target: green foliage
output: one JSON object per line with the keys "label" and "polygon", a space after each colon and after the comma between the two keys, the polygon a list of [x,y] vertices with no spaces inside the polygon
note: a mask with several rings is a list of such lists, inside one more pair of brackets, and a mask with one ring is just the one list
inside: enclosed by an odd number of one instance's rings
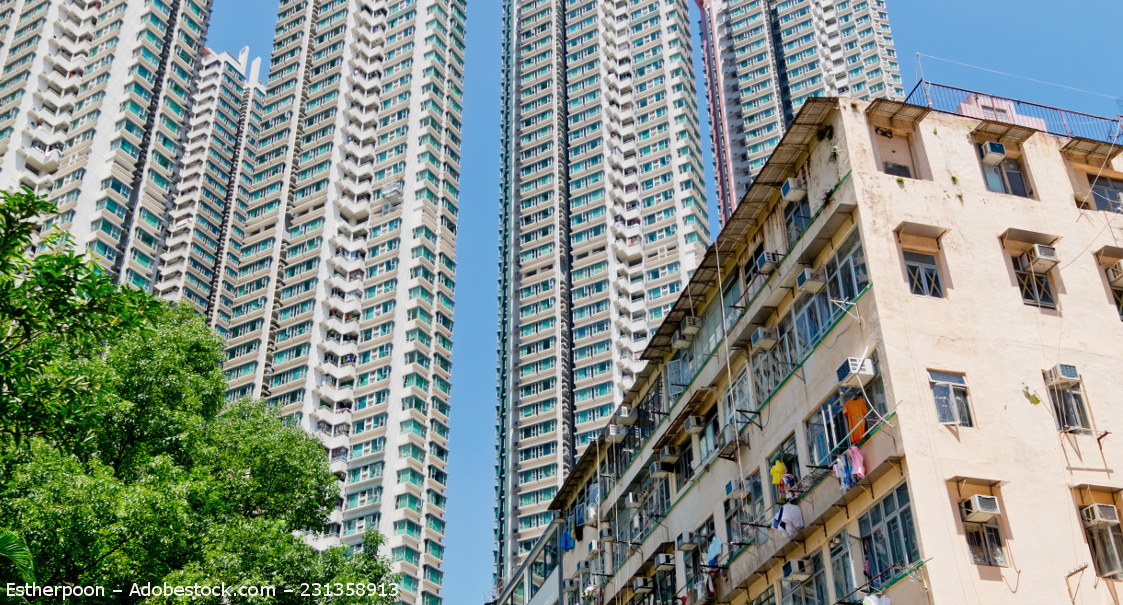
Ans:
{"label": "green foliage", "polygon": [[77,422],[86,412],[102,403],[100,384],[96,375],[88,375],[58,355],[59,349],[90,349],[109,338],[145,327],[159,308],[159,302],[136,290],[118,290],[112,278],[71,246],[67,236],[55,233],[36,243],[32,237],[37,218],[54,210],[52,204],[26,190],[18,193],[0,192],[0,434],[19,441],[37,435],[56,441],[74,443],[88,439],[92,427]]}
{"label": "green foliage", "polygon": [[[224,403],[223,342],[189,307],[169,307],[141,292],[120,289],[90,259],[72,250],[64,237],[46,237],[32,256],[32,221],[54,208],[27,192],[0,196],[0,529],[0,571],[0,582],[36,580],[40,585],[105,586],[107,597],[69,598],[76,603],[134,603],[147,598],[128,594],[133,584],[276,585],[298,590],[300,583],[391,582],[388,563],[376,555],[380,537],[374,532],[365,537],[366,551],[349,555],[341,547],[318,552],[294,532],[320,530],[339,493],[320,442],[299,428],[286,426],[261,402]],[[389,603],[391,597],[308,598],[279,591],[272,603]],[[182,599],[184,603],[220,603],[220,598]]]}

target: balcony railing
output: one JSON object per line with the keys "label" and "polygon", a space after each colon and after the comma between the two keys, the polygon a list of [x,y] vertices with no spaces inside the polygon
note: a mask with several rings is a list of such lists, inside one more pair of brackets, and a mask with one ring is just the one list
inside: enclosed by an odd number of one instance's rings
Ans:
{"label": "balcony railing", "polygon": [[906,100],[908,104],[928,107],[939,112],[995,121],[1034,129],[1058,136],[1070,138],[1083,138],[1110,143],[1123,143],[1123,120],[1095,116],[972,91],[938,84],[922,80],[910,93]]}

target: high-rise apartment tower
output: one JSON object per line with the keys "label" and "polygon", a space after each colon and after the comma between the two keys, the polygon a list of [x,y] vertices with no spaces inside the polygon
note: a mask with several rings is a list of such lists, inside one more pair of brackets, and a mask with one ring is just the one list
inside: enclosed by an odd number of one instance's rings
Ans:
{"label": "high-rise apartment tower", "polygon": [[260,59],[248,63],[248,48],[243,48],[236,58],[228,53],[205,50],[196,86],[197,90],[181,163],[180,177],[173,205],[168,210],[168,224],[158,281],[154,290],[167,299],[189,302],[222,334],[226,334],[234,315],[231,303],[238,288],[241,269],[240,248],[256,170],[255,153],[264,88],[259,81]]}
{"label": "high-rise apartment tower", "polygon": [[413,605],[438,605],[442,571],[451,358],[465,20],[463,0],[366,1],[350,0],[282,0],[254,149],[253,174],[247,203],[236,208],[245,218],[228,257],[237,264],[235,288],[219,291],[218,313],[230,312],[227,346],[229,397],[264,397],[285,417],[322,437],[334,471],[343,482],[340,507],[332,514],[333,531],[316,541],[361,548],[364,530],[377,529],[387,538],[383,547],[402,576],[400,601]]}
{"label": "high-rise apartment tower", "polygon": [[63,0],[10,0],[0,3],[0,63],[4,64],[0,85],[0,187],[9,190],[24,186],[55,201],[59,214],[48,219],[41,231],[57,228],[69,232],[78,247],[91,253],[122,283],[149,290],[156,281],[168,206],[175,194],[179,159],[182,154],[194,97],[193,87],[209,19],[211,3],[201,0],[153,0],[148,2]]}
{"label": "high-rise apartment tower", "polygon": [[683,0],[619,1],[505,0],[504,7],[502,175],[498,353],[495,583],[500,586],[553,517],[547,507],[577,456],[603,426],[644,364],[637,357],[709,243],[687,3]]}
{"label": "high-rise apartment tower", "polygon": [[696,0],[700,9],[706,85],[712,136],[720,220],[723,225],[770,155],[784,131],[808,98],[819,96],[843,96],[865,99],[882,97],[901,100],[904,94],[884,0]]}

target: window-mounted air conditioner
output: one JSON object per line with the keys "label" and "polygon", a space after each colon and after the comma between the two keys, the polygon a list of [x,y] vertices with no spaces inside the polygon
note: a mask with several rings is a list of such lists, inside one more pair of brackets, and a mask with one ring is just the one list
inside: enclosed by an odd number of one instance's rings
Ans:
{"label": "window-mounted air conditioner", "polygon": [[624,425],[612,424],[607,427],[606,436],[607,443],[619,443],[623,442],[629,431],[628,427]]}
{"label": "window-mounted air conditioner", "polygon": [[602,543],[598,540],[591,540],[588,546],[588,551],[590,554],[597,553],[601,552],[602,547]]}
{"label": "window-mounted air conditioner", "polygon": [[1021,262],[1023,270],[1032,272],[1038,274],[1043,274],[1048,272],[1059,263],[1059,258],[1054,247],[1039,244],[1035,244],[1021,258]]}
{"label": "window-mounted air conditioner", "polygon": [[757,259],[756,264],[756,268],[759,273],[772,273],[782,261],[783,256],[781,254],[773,252],[764,252]]}
{"label": "window-mounted air conditioner", "polygon": [[812,567],[809,560],[805,559],[792,559],[784,562],[782,569],[784,580],[793,581],[802,581],[810,578],[812,574],[811,571]]}
{"label": "window-mounted air conditioner", "polygon": [[638,577],[633,580],[633,592],[637,594],[646,594],[652,592],[655,584],[651,578],[643,577]]}
{"label": "window-mounted air conditioner", "polygon": [[796,280],[797,288],[800,293],[817,293],[821,291],[825,285],[825,279],[822,272],[809,268],[804,268],[797,276]]}
{"label": "window-mounted air conditioner", "polygon": [[689,316],[684,318],[680,325],[680,332],[685,335],[693,335],[699,332],[702,325],[701,318],[697,317]]}
{"label": "window-mounted air conditioner", "polygon": [[961,513],[963,520],[970,522],[985,522],[995,517],[1000,515],[1000,511],[997,498],[993,496],[981,495],[975,495],[960,503]]}
{"label": "window-mounted air conditioner", "polygon": [[718,436],[717,448],[720,456],[728,456],[736,453],[739,435],[734,424],[727,424]]}
{"label": "window-mounted air conditioner", "polygon": [[684,429],[687,434],[699,434],[704,430],[705,424],[704,418],[700,416],[691,416],[686,419],[684,426]]}
{"label": "window-mounted air conditioner", "polygon": [[678,450],[673,446],[665,446],[660,450],[659,457],[659,461],[665,463],[670,463],[672,464],[678,461],[679,457]]}
{"label": "window-mounted air conditioner", "polygon": [[649,468],[649,475],[654,478],[668,477],[673,471],[673,467],[669,464],[658,462],[653,462]]}
{"label": "window-mounted air conditioner", "polygon": [[776,345],[776,335],[775,330],[768,328],[760,327],[753,332],[751,338],[751,343],[752,347],[766,350],[770,350]]}
{"label": "window-mounted air conditioner", "polygon": [[654,562],[656,570],[661,571],[670,571],[675,569],[675,556],[669,552],[665,554],[657,554]]}
{"label": "window-mounted air conditioner", "polygon": [[744,498],[748,492],[748,487],[746,481],[740,478],[736,478],[728,482],[725,489],[727,497],[734,498]]}
{"label": "window-mounted air conditioner", "polygon": [[687,551],[694,550],[698,547],[695,537],[695,532],[689,531],[680,533],[676,540],[676,547],[678,550]]}
{"label": "window-mounted air conditioner", "polygon": [[587,559],[578,561],[577,569],[579,572],[583,571],[587,571],[591,569],[591,561]]}
{"label": "window-mounted air conditioner", "polygon": [[599,535],[600,541],[606,543],[615,541],[615,533],[613,527],[605,527],[600,530]]}
{"label": "window-mounted air conditioner", "polygon": [[1107,273],[1109,281],[1112,287],[1123,288],[1123,259],[1108,268]]}
{"label": "window-mounted air conditioner", "polygon": [[1073,385],[1079,381],[1079,373],[1075,365],[1058,364],[1046,372],[1046,378],[1047,386],[1062,388]]}
{"label": "window-mounted air conditioner", "polygon": [[637,509],[642,507],[643,501],[639,494],[635,492],[627,494],[625,498],[625,504],[626,508]]}
{"label": "window-mounted air conditioner", "polygon": [[996,142],[986,142],[981,145],[982,163],[988,166],[996,166],[1002,163],[1006,158],[1006,150],[1003,144]]}
{"label": "window-mounted air conditioner", "polygon": [[563,580],[563,593],[573,593],[577,592],[580,588],[580,583],[579,579],[573,578]]}
{"label": "window-mounted air conditioner", "polygon": [[634,425],[638,419],[638,414],[635,408],[628,406],[621,406],[618,411],[618,419],[621,424],[626,425]]}
{"label": "window-mounted air conditioner", "polygon": [[1114,505],[1106,504],[1095,504],[1081,509],[1081,517],[1085,528],[1093,528],[1119,524],[1119,518],[1117,509]]}
{"label": "window-mounted air conditioner", "polygon": [[876,376],[872,360],[850,357],[845,360],[837,370],[837,378],[840,385],[847,387],[857,387],[864,386]]}
{"label": "window-mounted air conditioner", "polygon": [[781,196],[785,202],[797,202],[802,200],[806,195],[806,187],[800,178],[789,178],[781,185]]}
{"label": "window-mounted air conditioner", "polygon": [[673,348],[678,349],[684,349],[690,347],[690,339],[680,331],[676,331],[672,337],[672,344]]}

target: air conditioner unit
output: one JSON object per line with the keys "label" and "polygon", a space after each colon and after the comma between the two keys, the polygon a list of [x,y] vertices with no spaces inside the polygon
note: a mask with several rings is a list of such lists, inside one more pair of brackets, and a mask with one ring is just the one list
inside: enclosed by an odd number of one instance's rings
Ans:
{"label": "air conditioner unit", "polygon": [[661,571],[670,571],[675,569],[675,554],[667,553],[665,554],[657,554],[654,561],[656,570]]}
{"label": "air conditioner unit", "polygon": [[619,443],[623,442],[628,433],[629,429],[627,426],[615,424],[607,426],[606,437],[607,443]]}
{"label": "air conditioner unit", "polygon": [[585,526],[595,526],[598,521],[598,514],[597,505],[592,504],[587,507],[585,519]]}
{"label": "air conditioner unit", "polygon": [[649,468],[649,475],[654,478],[668,477],[673,471],[673,467],[669,464],[654,462]]}
{"label": "air conditioner unit", "polygon": [[822,273],[810,268],[804,268],[797,276],[796,282],[799,293],[817,293],[821,291],[825,285],[825,280]]}
{"label": "air conditioner unit", "polygon": [[806,187],[800,179],[796,178],[788,178],[781,187],[781,196],[785,202],[797,202],[802,200],[806,195]]}
{"label": "air conditioner unit", "polygon": [[591,569],[591,561],[587,559],[583,560],[580,560],[577,565],[577,569],[579,572],[583,571],[587,571]]}
{"label": "air conditioner unit", "polygon": [[1123,288],[1123,259],[1108,268],[1107,273],[1109,281],[1112,287]]}
{"label": "air conditioner unit", "polygon": [[1059,260],[1055,247],[1036,244],[1021,256],[1021,263],[1024,270],[1039,274],[1046,273],[1058,264]]}
{"label": "air conditioner unit", "polygon": [[728,482],[725,489],[727,497],[736,499],[743,498],[748,495],[748,487],[744,479],[737,478]]}
{"label": "air conditioner unit", "polygon": [[684,349],[690,347],[690,341],[688,337],[681,332],[677,331],[672,335],[672,346],[677,349]]}
{"label": "air conditioner unit", "polygon": [[971,522],[985,522],[1001,514],[996,497],[984,495],[974,495],[960,504],[962,518],[966,521]]}
{"label": "air conditioner unit", "polygon": [[588,546],[588,551],[590,554],[599,553],[601,552],[602,544],[599,540],[591,540]]}
{"label": "air conditioner unit", "polygon": [[621,406],[618,411],[618,421],[624,425],[632,425],[636,423],[638,419],[638,413],[635,408],[628,406]]}
{"label": "air conditioner unit", "polygon": [[699,416],[691,416],[686,419],[684,426],[684,429],[687,434],[700,434],[705,429],[705,421],[703,417]]}
{"label": "air conditioner unit", "polygon": [[633,580],[633,592],[637,594],[646,594],[652,592],[654,587],[654,583],[651,578],[643,577],[638,577]]}
{"label": "air conditioner unit", "polygon": [[769,328],[760,327],[753,332],[751,338],[751,343],[752,347],[766,350],[770,350],[776,345],[776,335],[775,331]]}
{"label": "air conditioner unit", "polygon": [[606,543],[615,541],[615,533],[613,527],[607,527],[601,529],[599,533],[600,541]]}
{"label": "air conditioner unit", "polygon": [[717,449],[719,450],[719,455],[724,456],[732,455],[736,452],[738,444],[738,433],[734,424],[728,424],[721,432],[718,439]]}
{"label": "air conditioner unit", "polygon": [[699,605],[707,602],[711,600],[711,596],[705,582],[703,582],[694,587],[693,590],[694,604]]}
{"label": "air conditioner unit", "polygon": [[626,508],[637,509],[642,507],[643,502],[640,494],[633,492],[627,494],[625,498],[625,504]]}
{"label": "air conditioner unit", "polygon": [[782,261],[783,257],[781,254],[772,252],[764,252],[757,259],[757,264],[756,268],[759,273],[771,273]]}
{"label": "air conditioner unit", "polygon": [[872,360],[851,357],[846,359],[843,363],[837,370],[837,378],[840,385],[847,387],[857,387],[864,386],[868,383],[876,376]]}
{"label": "air conditioner unit", "polygon": [[806,559],[792,559],[785,562],[782,567],[783,573],[783,579],[789,581],[802,581],[810,578],[812,574],[810,561]]}
{"label": "air conditioner unit", "polygon": [[701,328],[701,318],[697,317],[689,316],[684,318],[680,326],[680,332],[686,335],[693,335],[699,332]]}
{"label": "air conditioner unit", "polygon": [[982,159],[983,164],[989,166],[996,166],[1002,163],[1006,158],[1006,150],[1003,144],[996,142],[986,142],[981,145]]}
{"label": "air conditioner unit", "polygon": [[674,463],[678,461],[679,457],[678,450],[673,446],[665,446],[660,450],[659,461],[663,463]]}
{"label": "air conditioner unit", "polygon": [[1046,372],[1046,378],[1047,386],[1061,388],[1073,385],[1079,381],[1079,373],[1075,365],[1058,364]]}
{"label": "air conditioner unit", "polygon": [[1081,510],[1081,517],[1086,528],[1093,528],[1119,524],[1119,518],[1117,509],[1114,505],[1106,504],[1094,504]]}
{"label": "air conditioner unit", "polygon": [[570,579],[565,579],[563,582],[563,593],[572,593],[577,592],[580,588],[580,581],[574,577]]}
{"label": "air conditioner unit", "polygon": [[686,551],[695,550],[698,546],[695,539],[695,533],[691,531],[680,533],[676,540],[676,548],[679,550]]}

